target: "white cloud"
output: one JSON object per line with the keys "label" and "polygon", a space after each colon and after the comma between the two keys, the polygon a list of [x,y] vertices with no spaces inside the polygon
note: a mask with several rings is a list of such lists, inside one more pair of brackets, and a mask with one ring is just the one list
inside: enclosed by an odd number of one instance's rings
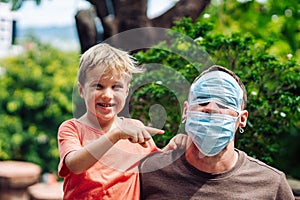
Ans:
{"label": "white cloud", "polygon": [[18,24],[21,27],[35,27],[39,26],[62,25],[74,24],[75,22],[74,16],[75,16],[77,10],[82,7],[88,5],[87,1],[73,0],[43,0],[40,5],[36,5],[35,1],[25,1],[20,9],[16,13]]}
{"label": "white cloud", "polygon": [[[29,27],[52,26],[67,25],[74,24],[75,20],[74,16],[75,16],[77,10],[81,8],[87,8],[90,4],[85,0],[42,0],[40,5],[38,7],[34,1],[25,1],[20,9],[16,13],[16,17],[18,22],[18,26],[22,27]],[[152,18],[159,15],[167,10],[179,0],[149,0],[148,9],[148,17]]]}
{"label": "white cloud", "polygon": [[148,0],[148,9],[147,14],[149,18],[153,18],[160,15],[161,14],[172,7],[178,0]]}

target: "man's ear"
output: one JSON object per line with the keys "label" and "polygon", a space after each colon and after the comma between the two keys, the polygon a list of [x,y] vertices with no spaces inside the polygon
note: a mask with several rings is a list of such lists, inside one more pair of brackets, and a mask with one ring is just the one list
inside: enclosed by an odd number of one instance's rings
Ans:
{"label": "man's ear", "polygon": [[242,128],[246,127],[247,120],[248,116],[248,111],[247,110],[243,110],[240,115],[240,125],[238,125]]}
{"label": "man's ear", "polygon": [[186,101],[185,100],[184,105],[182,117],[182,122],[184,123],[186,120],[186,114],[188,107],[188,102]]}
{"label": "man's ear", "polygon": [[78,88],[78,92],[81,98],[84,98],[84,90],[82,85],[78,82],[77,84]]}

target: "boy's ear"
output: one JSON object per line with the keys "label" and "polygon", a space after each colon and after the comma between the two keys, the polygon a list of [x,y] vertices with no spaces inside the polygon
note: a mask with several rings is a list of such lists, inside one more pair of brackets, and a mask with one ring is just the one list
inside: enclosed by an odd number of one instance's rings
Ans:
{"label": "boy's ear", "polygon": [[128,86],[126,90],[126,97],[127,97],[129,93],[130,87],[131,86],[129,82],[128,85]]}
{"label": "boy's ear", "polygon": [[83,86],[78,82],[77,84],[78,88],[78,92],[81,98],[84,98],[84,93]]}

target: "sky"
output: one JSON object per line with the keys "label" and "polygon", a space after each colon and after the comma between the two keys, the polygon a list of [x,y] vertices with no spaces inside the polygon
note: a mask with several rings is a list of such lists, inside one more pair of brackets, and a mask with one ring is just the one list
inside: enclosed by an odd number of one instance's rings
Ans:
{"label": "sky", "polygon": [[[38,7],[34,1],[24,1],[22,6],[15,14],[17,21],[18,25],[22,28],[29,27],[52,26],[58,26],[74,24],[75,22],[74,16],[79,9],[85,8],[89,7],[89,3],[84,0],[42,0],[40,5]],[[171,7],[176,0],[149,0],[148,11],[148,15],[150,18],[158,15],[166,10]]]}

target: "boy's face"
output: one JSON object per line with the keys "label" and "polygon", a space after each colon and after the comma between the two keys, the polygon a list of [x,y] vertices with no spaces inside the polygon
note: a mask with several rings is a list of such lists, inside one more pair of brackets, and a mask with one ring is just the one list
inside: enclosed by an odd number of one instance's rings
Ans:
{"label": "boy's face", "polygon": [[129,85],[128,80],[121,76],[102,76],[99,73],[97,68],[95,68],[86,72],[86,80],[83,86],[79,84],[79,91],[80,95],[85,101],[88,116],[97,117],[98,121],[107,121],[111,120],[123,109],[129,89]]}

